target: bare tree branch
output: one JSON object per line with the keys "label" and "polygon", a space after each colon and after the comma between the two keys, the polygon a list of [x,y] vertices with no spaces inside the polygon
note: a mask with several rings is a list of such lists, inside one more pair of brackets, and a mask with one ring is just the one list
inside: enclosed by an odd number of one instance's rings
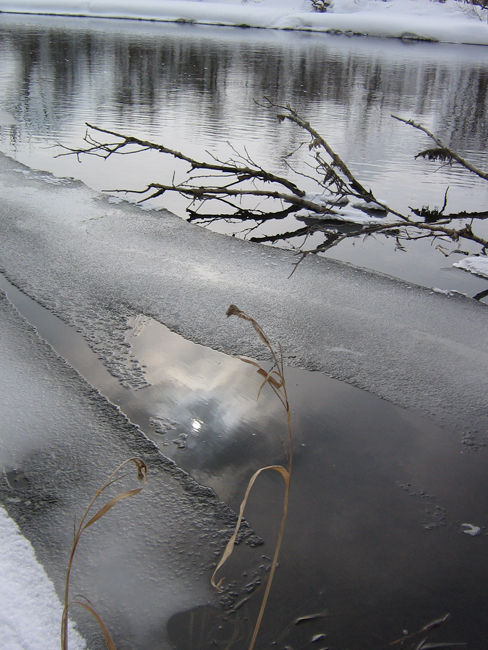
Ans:
{"label": "bare tree branch", "polygon": [[421,157],[431,160],[437,160],[450,162],[455,161],[469,171],[483,179],[488,181],[488,173],[484,172],[473,165],[468,161],[452,150],[440,140],[437,136],[432,133],[425,127],[415,121],[402,118],[392,114],[391,117],[397,120],[413,127],[423,132],[433,140],[438,147],[435,149],[428,149],[417,154],[416,158]]}
{"label": "bare tree branch", "polygon": [[[129,153],[139,153],[143,151],[151,150],[170,155],[177,159],[189,163],[191,172],[196,169],[214,171],[235,175],[243,181],[254,177],[268,183],[277,183],[286,187],[289,191],[298,196],[304,196],[305,192],[297,187],[294,183],[285,178],[277,176],[258,167],[240,166],[236,164],[226,164],[219,161],[215,157],[216,163],[200,162],[182,153],[159,144],[143,140],[133,136],[123,134],[86,123],[87,128],[93,131],[110,135],[119,138],[122,142],[112,143],[102,143],[94,139],[88,131],[84,138],[89,146],[84,149],[74,149],[62,146],[66,153],[58,154],[57,158],[65,155],[76,154],[79,158],[80,154],[100,155],[107,160],[112,154]],[[135,151],[122,151],[132,146],[140,147]]]}
{"label": "bare tree branch", "polygon": [[[306,225],[284,233],[249,237],[253,241],[270,243],[304,237],[297,264],[307,255],[323,252],[351,237],[383,235],[395,240],[397,249],[405,250],[402,242],[429,239],[433,242],[447,240],[457,245],[463,240],[479,244],[482,254],[488,253],[488,241],[472,230],[476,222],[488,218],[488,212],[462,212],[446,215],[449,187],[445,193],[442,208],[410,208],[410,214],[399,211],[379,200],[360,182],[342,159],[321,135],[290,106],[275,105],[268,100],[268,109],[277,110],[277,120],[291,122],[309,135],[310,162],[306,164],[310,174],[294,169],[288,159],[291,154],[285,155],[282,162],[291,173],[306,180],[308,184],[315,183],[316,191],[308,193],[287,177],[268,172],[252,159],[246,148],[242,154],[229,142],[232,157],[224,162],[208,151],[209,160],[200,161],[168,147],[119,132],[87,124],[84,148],[64,148],[62,155],[93,155],[106,159],[114,155],[128,155],[152,150],[188,163],[189,169],[183,182],[165,183],[151,182],[142,189],[109,191],[130,193],[141,196],[140,202],[158,198],[168,192],[175,192],[190,199],[189,220],[207,225],[221,218],[231,223],[250,223],[242,232],[248,236],[262,224],[273,219],[283,219],[292,214]],[[426,128],[414,121],[392,116],[397,120],[422,131],[434,141],[438,148],[418,153],[426,159],[454,162],[487,181],[488,174],[478,169],[448,147]],[[230,214],[200,213],[201,207],[215,201],[224,204]],[[323,240],[311,250],[303,250],[311,234],[323,236]],[[266,199],[265,205],[249,206],[249,199]],[[269,204],[277,201],[281,209],[268,209]],[[112,141],[103,141],[99,134],[116,139]],[[436,248],[446,255],[445,249],[439,244]]]}

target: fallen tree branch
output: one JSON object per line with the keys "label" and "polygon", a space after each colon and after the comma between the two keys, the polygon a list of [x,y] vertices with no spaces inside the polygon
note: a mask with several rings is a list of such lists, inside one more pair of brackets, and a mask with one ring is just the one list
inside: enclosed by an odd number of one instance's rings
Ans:
{"label": "fallen tree branch", "polygon": [[[205,226],[222,218],[233,223],[249,224],[244,231],[247,237],[262,224],[273,219],[283,219],[290,215],[306,224],[284,233],[249,237],[253,241],[266,243],[291,240],[302,237],[304,241],[297,247],[298,265],[305,256],[324,252],[352,237],[381,235],[395,239],[397,249],[405,250],[401,242],[424,239],[447,240],[457,245],[462,241],[469,241],[481,246],[481,254],[488,253],[488,240],[473,231],[473,225],[479,220],[488,219],[488,212],[462,212],[446,215],[448,188],[445,193],[442,208],[410,208],[410,214],[399,211],[376,198],[373,192],[365,187],[323,137],[289,105],[281,106],[267,100],[267,109],[277,110],[277,120],[293,123],[310,136],[310,174],[295,170],[288,160],[305,142],[288,155],[282,161],[294,176],[304,178],[308,184],[315,183],[316,190],[307,192],[289,178],[269,172],[254,161],[247,150],[242,154],[229,144],[232,155],[228,160],[221,160],[207,151],[210,160],[199,160],[164,145],[87,123],[84,148],[63,147],[61,155],[92,155],[106,159],[114,155],[128,155],[149,151],[165,154],[188,164],[189,168],[183,181],[167,183],[151,182],[141,189],[118,189],[109,191],[142,196],[140,202],[159,198],[168,192],[177,193],[189,199],[189,220]],[[394,119],[420,130],[433,140],[438,148],[421,151],[416,157],[458,164],[486,181],[488,174],[477,168],[451,149],[426,128],[416,122],[393,115]],[[202,207],[215,201],[225,206],[229,214],[202,213]],[[324,240],[307,251],[303,248],[310,237],[319,233]],[[264,206],[249,203],[251,199],[265,200]],[[115,140],[104,141],[99,135],[109,136]],[[281,206],[278,210],[268,207],[277,202]]]}

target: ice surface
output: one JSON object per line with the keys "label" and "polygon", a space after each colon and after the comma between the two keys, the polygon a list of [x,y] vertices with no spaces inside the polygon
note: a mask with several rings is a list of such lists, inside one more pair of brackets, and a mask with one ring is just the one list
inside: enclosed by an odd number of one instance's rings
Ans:
{"label": "ice surface", "polygon": [[468,256],[460,261],[453,264],[453,266],[457,267],[470,272],[476,275],[483,277],[488,278],[488,257],[484,256]]}
{"label": "ice surface", "polygon": [[[147,462],[149,479],[143,493],[118,505],[84,535],[77,551],[72,578],[72,594],[81,593],[93,602],[112,632],[118,648],[149,647],[154,650],[166,647],[166,622],[171,615],[186,608],[211,601],[216,597],[208,582],[217,552],[221,551],[236,519],[235,514],[208,489],[198,485],[170,461],[162,457],[154,446],[112,406],[90,387],[51,350],[23,320],[0,292],[0,375],[2,436],[0,442],[0,503],[30,542],[61,598],[65,571],[71,546],[74,514],[80,515],[96,491],[120,462],[137,454]],[[2,572],[13,570],[12,561],[19,548],[29,549],[26,541],[12,537],[13,523],[1,519],[2,558],[0,564]],[[30,586],[32,561],[27,558],[28,566],[15,577],[20,590],[26,591],[22,616],[32,599],[45,597],[47,586],[37,591]],[[93,622],[81,618],[81,629],[91,650],[100,647],[100,634]],[[49,610],[45,623],[48,627],[56,614],[52,596],[47,594],[45,605]],[[31,650],[48,646],[30,644],[27,627],[22,648]],[[0,618],[2,625],[11,610],[3,606]],[[23,481],[7,481],[12,472]],[[18,618],[12,621],[12,634],[16,633]],[[32,612],[32,624],[36,625],[38,610]],[[74,609],[71,615],[78,621],[80,612]]]}
{"label": "ice surface", "polygon": [[[0,506],[0,581],[0,648],[7,650],[54,650],[59,644],[62,607],[52,584],[41,565],[37,561],[31,544],[21,535],[17,525]],[[87,646],[76,630],[71,627],[70,634],[70,647],[74,650],[81,650]]]}
{"label": "ice surface", "polygon": [[462,296],[448,297],[390,277],[326,259],[306,258],[289,279],[295,254],[215,234],[189,224],[164,211],[147,212],[125,203],[115,205],[79,182],[47,183],[52,177],[40,172],[21,174],[13,172],[20,164],[0,155],[0,186],[1,266],[8,279],[70,324],[75,324],[113,373],[128,383],[140,381],[140,368],[133,371],[120,361],[120,343],[130,318],[141,314],[152,317],[197,343],[261,359],[266,353],[244,322],[224,317],[228,305],[234,303],[257,318],[273,341],[280,341],[288,364],[323,371],[402,406],[424,412],[453,427],[486,428],[488,345],[486,337],[487,306]]}
{"label": "ice surface", "polygon": [[487,12],[479,7],[469,7],[453,0],[442,2],[430,2],[423,0],[332,0],[326,12],[313,12],[311,3],[306,0],[262,0],[258,2],[247,3],[240,0],[207,0],[203,1],[181,0],[139,0],[136,4],[131,0],[95,0],[88,2],[81,0],[0,0],[0,11],[16,13],[28,13],[188,22],[192,23],[260,27],[266,28],[365,34],[373,36],[421,39],[445,42],[488,45]]}

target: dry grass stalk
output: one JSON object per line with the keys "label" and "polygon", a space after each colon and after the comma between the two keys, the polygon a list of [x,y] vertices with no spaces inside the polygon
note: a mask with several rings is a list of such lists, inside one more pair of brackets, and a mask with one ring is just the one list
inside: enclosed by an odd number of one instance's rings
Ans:
{"label": "dry grass stalk", "polygon": [[[147,467],[144,461],[139,458],[132,458],[125,461],[114,471],[103,485],[96,493],[86,510],[78,526],[74,522],[74,537],[66,574],[64,605],[61,623],[61,650],[68,650],[68,612],[71,605],[80,605],[93,616],[101,628],[108,650],[117,650],[107,627],[88,599],[83,596],[79,595],[70,600],[69,596],[70,578],[75,552],[83,532],[111,510],[121,500],[138,494],[145,486],[147,475]],[[140,487],[124,491],[112,498],[95,513],[92,517],[88,519],[91,510],[95,503],[107,488],[129,475],[129,471],[121,472],[124,467],[131,463],[135,465],[137,472],[137,478],[143,483]]]}
{"label": "dry grass stalk", "polygon": [[241,359],[257,368],[257,372],[264,378],[258,393],[258,399],[264,386],[268,384],[280,400],[285,409],[287,417],[288,439],[288,450],[285,449],[286,463],[286,468],[280,465],[274,465],[263,467],[256,471],[250,480],[243,500],[241,504],[237,523],[235,529],[213,574],[211,581],[213,586],[219,589],[223,579],[216,583],[215,578],[217,573],[232,553],[251,489],[259,475],[268,470],[278,472],[283,478],[285,489],[282,518],[278,537],[272,561],[269,577],[249,648],[249,650],[253,649],[255,644],[268,599],[276,568],[284,532],[288,509],[293,456],[293,447],[291,423],[291,412],[286,389],[282,351],[280,345],[280,356],[278,357],[266,335],[256,320],[246,314],[233,304],[226,311],[227,316],[234,316],[250,322],[260,339],[270,352],[272,356],[273,364],[271,370],[267,371],[257,362],[247,359]]}

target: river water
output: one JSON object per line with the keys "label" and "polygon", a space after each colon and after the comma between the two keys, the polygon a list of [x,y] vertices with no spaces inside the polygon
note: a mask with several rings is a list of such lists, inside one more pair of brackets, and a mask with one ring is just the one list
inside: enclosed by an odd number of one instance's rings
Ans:
{"label": "river water", "polygon": [[[420,121],[475,164],[487,168],[488,102],[488,52],[482,47],[328,35],[80,19],[22,18],[2,16],[0,27],[0,148],[30,166],[81,179],[95,189],[140,189],[150,182],[171,182],[175,169],[177,182],[186,167],[152,155],[120,157],[106,161],[85,157],[80,165],[75,158],[53,158],[60,151],[54,145],[81,146],[86,122],[156,140],[201,160],[207,152],[225,159],[232,155],[229,143],[243,155],[245,148],[257,163],[280,174],[288,173],[281,157],[308,140],[294,125],[278,124],[275,111],[257,106],[267,97],[276,104],[290,104],[325,136],[365,186],[395,208],[442,206],[445,190],[449,186],[448,212],[485,210],[488,200],[488,183],[457,169],[414,160],[414,155],[431,144],[425,135],[392,119],[392,113]],[[486,281],[451,266],[460,256],[445,257],[428,241],[407,244],[408,253],[396,249],[394,240],[353,239],[329,251],[328,255],[430,287],[458,290],[472,296],[486,289]],[[209,227],[232,235],[258,237],[292,231],[304,224],[293,218],[269,222],[247,234],[248,224],[216,220]],[[185,218],[188,200],[176,195],[165,195],[159,204]],[[302,147],[292,160],[297,169],[307,170],[308,147]],[[300,246],[304,238],[293,238],[277,245]],[[316,234],[305,242],[311,248],[322,240]],[[486,237],[487,227],[481,223],[474,229]],[[465,244],[462,250],[476,252],[476,248]],[[299,179],[307,190],[307,179]]]}
{"label": "river water", "polygon": [[[483,48],[306,34],[105,21],[0,17],[0,145],[3,151],[30,166],[81,179],[94,189],[139,188],[151,180],[171,180],[174,165],[151,156],[108,160],[55,158],[57,142],[76,147],[83,140],[85,121],[164,141],[169,146],[202,157],[207,150],[225,158],[229,143],[282,174],[281,156],[300,144],[303,135],[277,122],[274,114],[255,105],[265,96],[278,103],[290,102],[323,133],[367,187],[371,184],[378,196],[400,207],[442,203],[446,185],[450,185],[451,209],[484,209],[488,196],[484,183],[448,167],[427,173],[428,166],[412,158],[427,143],[418,133],[390,119],[391,112],[419,119],[480,166],[488,164],[485,146],[488,130],[488,52]],[[427,622],[451,613],[451,623],[437,640],[465,642],[474,650],[486,647],[486,469],[484,432],[441,429],[425,418],[319,374],[290,368],[287,373],[295,423],[295,471],[290,516],[275,587],[260,641],[287,648],[379,648],[419,630]],[[282,457],[279,407],[266,395],[257,405],[254,398],[260,383],[235,360],[188,342],[143,315],[128,323],[127,342],[154,387],[138,391],[125,389],[92,358],[85,342],[73,340],[65,325],[2,280],[11,301],[68,362],[135,421],[164,453],[235,509],[256,460],[276,463]],[[390,241],[356,241],[329,255],[426,285],[476,294],[486,288],[486,281],[456,269],[426,242],[400,253]],[[262,591],[249,575],[249,602],[240,594],[226,618],[213,606],[176,614],[168,623],[168,638],[177,650],[200,647],[245,647]],[[278,518],[280,484],[266,477],[249,507],[248,519],[263,538],[262,567],[267,567]],[[186,201],[166,196],[164,206],[184,218]],[[219,221],[211,226],[230,235],[243,227]],[[463,523],[480,525],[480,536],[463,535]],[[227,573],[246,577],[245,568],[237,562]],[[265,229],[293,227],[292,220]],[[422,635],[410,641],[417,647]]]}

